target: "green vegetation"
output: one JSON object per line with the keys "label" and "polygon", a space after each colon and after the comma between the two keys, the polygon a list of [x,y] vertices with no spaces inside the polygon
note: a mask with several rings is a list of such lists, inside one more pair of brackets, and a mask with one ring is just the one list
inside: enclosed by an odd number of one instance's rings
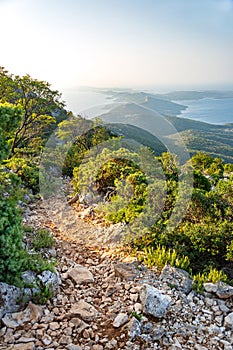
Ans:
{"label": "green vegetation", "polygon": [[[41,152],[49,135],[54,129],[57,123],[61,122],[66,116],[63,103],[59,102],[60,94],[56,91],[52,91],[49,84],[45,82],[33,79],[28,75],[21,77],[10,74],[2,67],[0,67],[0,145],[1,149],[0,158],[0,259],[0,281],[16,285],[22,287],[23,283],[21,276],[23,271],[30,269],[38,273],[47,270],[54,271],[54,262],[46,259],[39,253],[34,254],[28,252],[23,245],[23,234],[27,233],[31,234],[31,229],[22,226],[21,211],[19,205],[19,201],[23,202],[25,193],[30,191],[35,194],[39,191],[39,164]],[[45,230],[37,231],[37,235],[33,242],[35,250],[43,247],[50,247],[53,243],[53,239]]]}
{"label": "green vegetation", "polygon": [[[22,267],[22,262],[21,258],[22,246],[21,221],[20,211],[17,207],[17,202],[20,197],[20,194],[18,188],[20,185],[20,180],[14,174],[7,172],[1,166],[0,171],[0,181],[1,185],[0,190],[0,214],[1,212],[0,221],[0,281],[11,282],[16,274],[18,275]],[[21,112],[18,108],[5,103],[0,106],[0,118],[1,124],[0,142],[2,147],[2,151],[0,155],[0,164],[9,153],[9,147],[8,142],[12,132],[16,129],[19,122]]]}
{"label": "green vegetation", "polygon": [[[215,126],[174,117],[174,112],[183,108],[180,104],[166,103],[165,97],[145,99],[143,94],[135,95],[135,103],[139,98],[144,108],[139,109],[134,103],[116,108],[105,120],[121,123],[128,108],[132,115],[127,121],[136,120],[147,110],[140,125],[145,126],[145,130],[128,124],[103,125],[99,120],[92,121],[66,112],[58,91],[53,91],[48,83],[34,79],[27,75],[23,77],[15,76],[0,68],[0,206],[0,281],[18,285],[22,284],[21,273],[28,268],[37,273],[47,270],[54,271],[55,262],[44,259],[42,248],[51,248],[54,244],[54,239],[47,230],[41,229],[35,232],[30,228],[22,226],[20,203],[24,201],[25,190],[31,197],[39,192],[39,169],[41,158],[46,142],[53,131],[58,127],[51,143],[55,145],[51,159],[46,159],[48,167],[56,169],[60,167],[64,176],[71,176],[75,192],[82,194],[89,192],[97,201],[96,212],[110,223],[122,223],[132,231],[129,243],[136,255],[149,266],[155,265],[161,270],[166,263],[192,272],[195,289],[201,290],[203,283],[207,281],[229,280],[229,276],[223,274],[220,269],[233,267],[233,164],[232,126]],[[158,139],[149,132],[148,123],[159,128],[156,114],[153,109],[156,103],[170,115],[167,119],[183,134],[192,155],[191,160],[180,167],[175,156],[169,153]],[[180,207],[175,206],[188,174],[193,174],[193,188],[191,200],[183,218],[176,227],[168,230],[168,224],[173,212],[178,216]],[[51,294],[51,288],[44,288],[37,298],[38,302],[44,302]],[[26,251],[23,245],[23,234],[31,237],[31,252]],[[179,142],[175,135],[163,135],[167,137],[173,137]],[[134,143],[123,137],[134,139]],[[158,134],[166,131],[158,129]],[[54,191],[51,187],[48,196]],[[138,142],[144,146],[138,148]]]}
{"label": "green vegetation", "polygon": [[35,250],[39,250],[43,248],[52,248],[55,244],[55,240],[51,234],[47,229],[38,229],[34,237],[33,238],[31,243],[33,247]]}
{"label": "green vegetation", "polygon": [[156,266],[160,272],[166,264],[168,264],[175,267],[187,270],[190,264],[189,258],[187,256],[183,256],[179,257],[175,249],[171,250],[172,249],[167,249],[163,246],[158,245],[156,248],[152,247],[148,247],[144,248],[143,253],[145,254],[140,254],[139,252],[138,256],[140,261],[144,261],[148,267]]}
{"label": "green vegetation", "polygon": [[40,291],[36,293],[32,296],[32,302],[43,305],[47,303],[47,301],[53,297],[54,296],[54,292],[51,285],[47,286],[40,286]]}
{"label": "green vegetation", "polygon": [[[152,156],[161,164],[166,179],[167,193],[162,214],[153,226],[141,234],[132,238],[130,243],[140,260],[145,262],[149,266],[155,265],[161,270],[166,263],[192,272],[199,288],[203,281],[219,278],[225,280],[225,276],[219,271],[224,267],[231,267],[233,262],[233,208],[232,195],[233,181],[232,168],[230,164],[226,164],[219,158],[215,158],[203,153],[197,153],[185,166],[188,170],[192,164],[194,175],[194,186],[191,199],[185,215],[179,225],[172,230],[167,231],[167,225],[177,199],[177,194],[180,178],[175,158],[166,152],[159,157]],[[111,151],[103,149],[101,155],[97,155],[95,164],[91,156],[85,164],[74,169],[75,188],[79,190],[89,182],[90,188],[94,189],[105,198],[105,203],[97,206],[97,213],[113,223],[123,222],[129,224],[143,213],[145,203],[148,197],[148,191],[150,180],[138,165],[139,163],[135,153],[123,148],[116,151]],[[164,183],[162,177],[158,177],[158,182]],[[210,272],[202,274],[207,268],[211,268]],[[136,224],[136,230],[141,230],[140,226]],[[153,207],[148,215],[153,215]],[[106,196],[110,187],[110,196]],[[98,170],[96,170],[96,164],[99,164]],[[161,175],[158,170],[157,175]]]}
{"label": "green vegetation", "polygon": [[202,273],[199,273],[193,276],[193,288],[198,292],[202,292],[204,289],[203,284],[209,282],[216,283],[219,281],[227,282],[227,275],[222,272],[223,271],[219,271],[216,269],[211,267],[208,269],[209,270]]}
{"label": "green vegetation", "polygon": [[44,271],[48,270],[52,272],[55,272],[55,269],[56,261],[52,260],[46,259],[44,257],[41,253],[37,253],[29,254],[30,253],[24,251],[24,254],[22,255],[22,259],[24,263],[23,266],[23,271],[26,270],[30,270],[35,272],[38,273],[38,274],[43,272]]}
{"label": "green vegetation", "polygon": [[141,321],[143,317],[144,316],[140,313],[136,312],[132,312],[129,314],[133,317],[134,317],[139,321]]}
{"label": "green vegetation", "polygon": [[[116,152],[116,158],[114,158],[102,166],[97,175],[96,180],[97,191],[100,194],[108,195],[108,189],[115,189],[111,192],[110,190],[111,202],[112,203],[99,209],[108,221],[115,223],[124,222],[128,223],[135,218],[138,214],[142,212],[145,201],[147,197],[147,178],[143,172],[139,170],[138,166],[130,160],[121,158],[121,152],[123,149]],[[122,208],[123,203],[131,196],[131,201]]]}

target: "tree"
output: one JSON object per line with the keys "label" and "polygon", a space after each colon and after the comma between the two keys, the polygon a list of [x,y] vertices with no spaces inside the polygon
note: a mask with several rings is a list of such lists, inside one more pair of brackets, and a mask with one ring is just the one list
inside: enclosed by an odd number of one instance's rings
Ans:
{"label": "tree", "polygon": [[69,119],[65,120],[58,124],[58,129],[56,135],[62,142],[61,148],[61,152],[66,153],[66,157],[63,166],[63,175],[67,175],[72,176],[74,168],[79,166],[85,156],[85,154],[89,151],[94,147],[106,141],[115,136],[112,132],[105,127],[96,123],[91,120],[87,120],[79,116],[75,116],[71,115]]}
{"label": "tree", "polygon": [[8,156],[10,148],[9,146],[10,138],[11,140],[14,134],[14,131],[18,126],[22,117],[22,111],[20,107],[7,103],[0,103],[0,150],[1,148],[0,157],[0,161],[4,159]]}
{"label": "tree", "polygon": [[193,156],[191,160],[193,165],[194,169],[204,171],[208,168],[209,168],[213,161],[213,158],[205,153],[201,152],[197,152],[197,154]]}
{"label": "tree", "polygon": [[8,102],[20,107],[22,110],[22,114],[21,121],[16,130],[11,145],[11,155],[15,154],[17,148],[26,147],[33,147],[41,145],[47,136],[54,130],[55,124],[66,118],[67,113],[64,109],[64,103],[60,101],[61,94],[56,90],[52,90],[50,84],[44,81],[40,81],[32,78],[28,75],[22,77],[9,74],[3,67],[0,67],[0,103]]}
{"label": "tree", "polygon": [[56,123],[55,115],[64,107],[63,103],[59,101],[61,95],[56,91],[51,90],[49,83],[33,79],[28,75],[22,77],[16,76],[14,80],[16,89],[14,98],[16,103],[22,108],[23,113],[21,122],[15,133],[11,148],[11,154],[13,155],[17,147],[27,147],[33,139],[40,137],[41,139],[52,130],[51,126]]}
{"label": "tree", "polygon": [[0,102],[4,103],[5,102],[13,102],[15,93],[15,85],[13,80],[13,76],[10,74],[8,72],[4,67],[0,67]]}

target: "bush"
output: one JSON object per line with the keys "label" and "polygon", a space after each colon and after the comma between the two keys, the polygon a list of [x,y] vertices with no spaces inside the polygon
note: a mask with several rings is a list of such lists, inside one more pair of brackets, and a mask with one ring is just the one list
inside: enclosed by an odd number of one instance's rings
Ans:
{"label": "bush", "polygon": [[10,283],[19,275],[22,269],[23,260],[21,258],[23,249],[22,246],[22,231],[20,210],[17,207],[17,202],[19,198],[18,188],[20,187],[20,182],[17,176],[11,173],[0,170],[0,185],[1,183],[0,192],[0,281]]}
{"label": "bush", "polygon": [[149,248],[144,248],[143,253],[143,254],[139,253],[139,260],[143,261],[147,264],[146,265],[150,267],[155,266],[161,271],[166,264],[168,264],[172,266],[186,270],[188,269],[190,262],[188,257],[186,256],[179,256],[175,249],[171,250],[159,245],[157,248],[147,247]]}
{"label": "bush", "polygon": [[32,240],[32,245],[35,250],[39,250],[43,248],[52,248],[55,244],[55,240],[49,231],[45,229],[38,229],[36,233],[34,238]]}
{"label": "bush", "polygon": [[22,158],[18,158],[14,157],[9,160],[4,162],[5,166],[9,169],[11,170],[20,177],[24,186],[32,190],[34,194],[39,192],[39,170],[38,166],[29,159]]}
{"label": "bush", "polygon": [[32,296],[32,302],[34,302],[36,304],[45,305],[49,299],[50,299],[54,296],[54,292],[52,286],[50,285],[48,286],[40,287],[40,291],[36,293]]}
{"label": "bush", "polygon": [[222,271],[218,271],[217,269],[210,267],[208,270],[202,273],[199,273],[193,276],[193,287],[197,292],[201,292],[204,290],[204,286],[203,288],[204,283],[211,282],[215,284],[220,281],[226,282],[227,281],[227,277]]}
{"label": "bush", "polygon": [[203,270],[207,266],[211,264],[217,267],[223,266],[226,260],[227,256],[227,248],[233,239],[232,231],[233,227],[232,223],[225,222],[216,224],[217,223],[209,223],[203,224],[194,224],[196,225],[188,224],[184,225],[182,228],[181,234],[185,235],[188,239],[189,243],[186,248],[187,254],[189,257],[193,268],[197,271]]}
{"label": "bush", "polygon": [[33,271],[37,273],[41,273],[44,271],[48,270],[52,272],[55,272],[55,269],[56,261],[47,259],[44,258],[41,253],[34,254],[30,254],[26,251],[25,250],[21,256],[21,260],[23,261],[22,268],[23,268],[22,271],[29,270]]}

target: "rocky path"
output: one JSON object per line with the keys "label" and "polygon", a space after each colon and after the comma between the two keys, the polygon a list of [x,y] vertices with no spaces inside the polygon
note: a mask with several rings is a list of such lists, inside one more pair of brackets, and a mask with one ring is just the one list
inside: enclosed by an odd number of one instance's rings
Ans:
{"label": "rocky path", "polygon": [[30,303],[25,311],[14,314],[5,319],[1,326],[0,333],[0,349],[37,350],[46,349],[50,350],[61,349],[75,350],[132,349],[138,350],[143,349],[195,349],[200,350],[211,349],[221,349],[228,350],[233,349],[233,327],[232,298],[231,294],[221,299],[212,293],[205,292],[204,295],[198,295],[189,288],[187,278],[171,268],[169,277],[164,271],[162,279],[155,270],[148,270],[132,259],[127,257],[127,252],[107,248],[103,243],[108,232],[98,224],[92,225],[83,220],[61,201],[47,203],[42,201],[27,208],[24,220],[26,224],[37,227],[46,227],[51,229],[57,241],[55,253],[59,262],[57,269],[61,277],[61,284],[55,297],[50,300],[45,306],[36,306]]}

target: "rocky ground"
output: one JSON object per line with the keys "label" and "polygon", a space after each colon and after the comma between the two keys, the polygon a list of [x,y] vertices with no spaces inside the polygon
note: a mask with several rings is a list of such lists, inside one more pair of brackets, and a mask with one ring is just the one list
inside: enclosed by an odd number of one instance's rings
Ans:
{"label": "rocky ground", "polygon": [[167,267],[160,276],[156,270],[149,270],[142,266],[133,258],[129,258],[126,250],[107,247],[104,243],[108,234],[112,235],[113,228],[104,229],[98,222],[89,223],[79,216],[84,217],[83,213],[76,213],[62,200],[54,202],[45,202],[41,201],[27,206],[24,215],[24,223],[36,228],[43,227],[51,229],[56,239],[56,247],[52,254],[56,256],[59,262],[57,269],[60,275],[61,283],[55,296],[44,306],[35,305],[30,302],[24,311],[5,315],[1,322],[0,337],[0,349],[37,350],[48,349],[52,350],[59,349],[65,350],[140,349],[195,349],[199,350],[212,349],[221,349],[228,350],[233,349],[233,290],[225,286],[207,285],[206,292],[202,295],[197,294],[191,289],[189,277],[180,271]]}

